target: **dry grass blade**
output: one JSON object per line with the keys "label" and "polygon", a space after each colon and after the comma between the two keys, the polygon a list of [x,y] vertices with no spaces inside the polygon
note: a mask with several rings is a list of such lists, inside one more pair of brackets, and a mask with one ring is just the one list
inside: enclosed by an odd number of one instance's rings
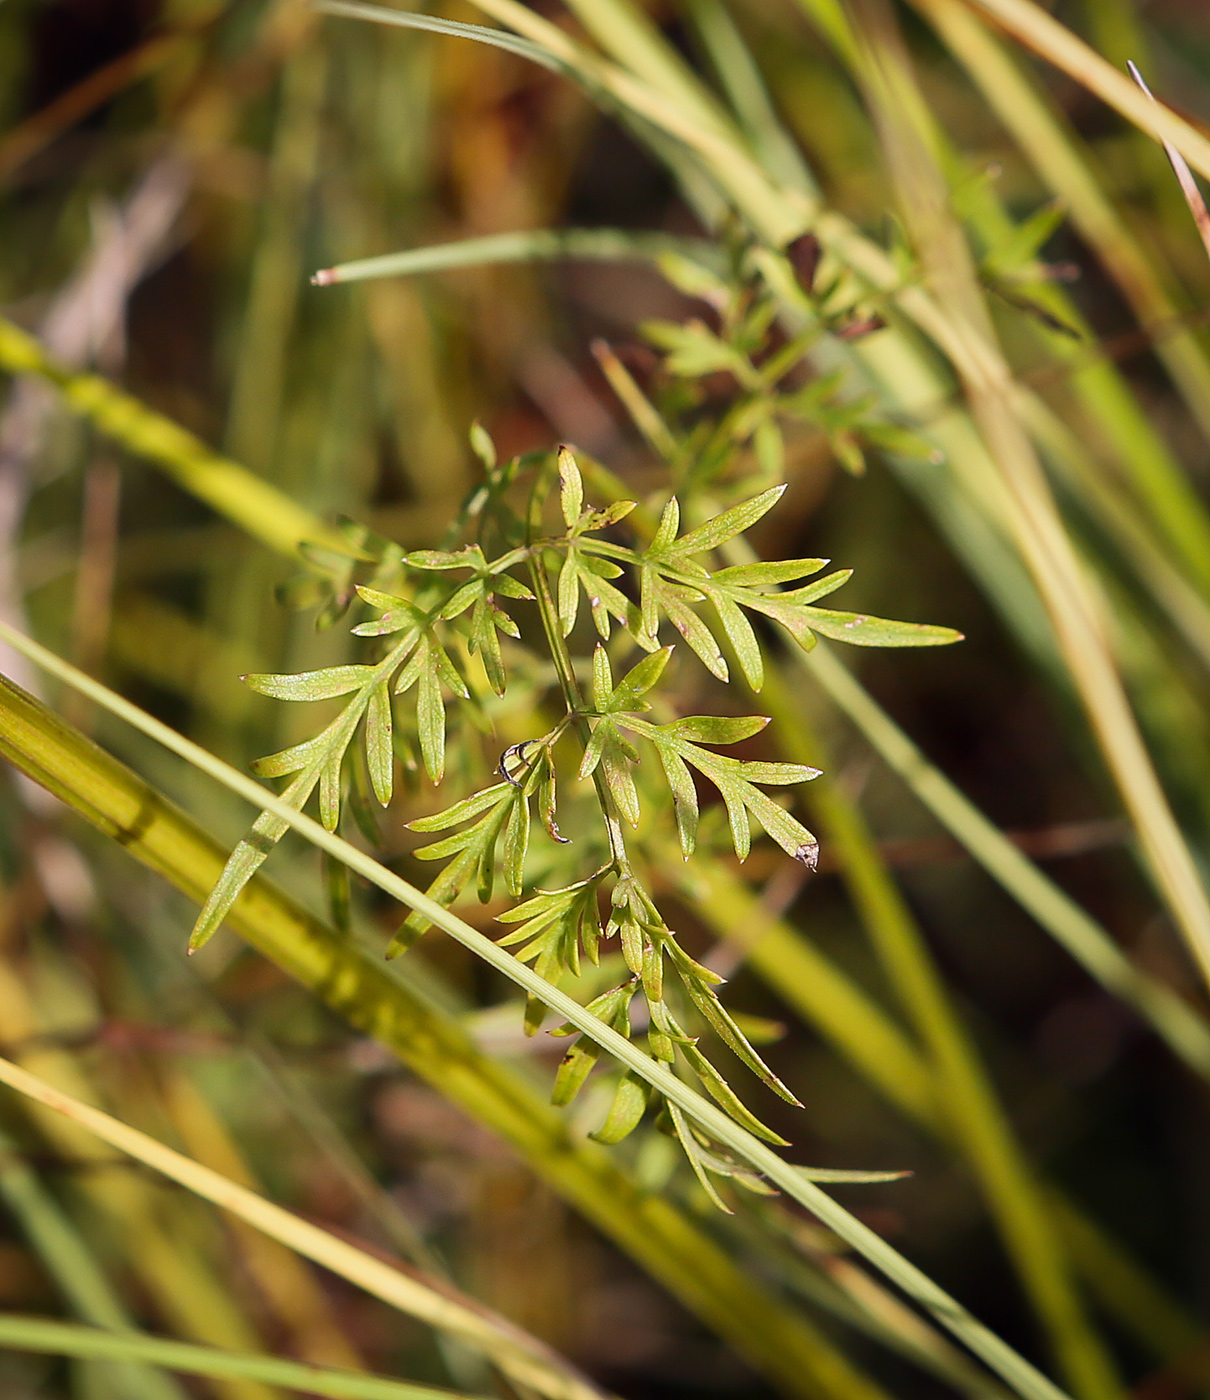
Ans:
{"label": "dry grass blade", "polygon": [[84,1102],[0,1057],[0,1082],[72,1121],[114,1147],[233,1214],[292,1249],[406,1313],[477,1346],[517,1382],[553,1400],[599,1400],[603,1392],[563,1364],[556,1364],[547,1348],[501,1319],[450,1295],[449,1288],[432,1286],[387,1264]]}
{"label": "dry grass blade", "polygon": [[1133,83],[1068,29],[1030,0],[964,0],[968,5],[990,16],[1019,41],[1099,97],[1146,133],[1171,144],[1199,172],[1210,178],[1210,140],[1187,121],[1141,92]]}
{"label": "dry grass blade", "polygon": [[786,1160],[669,1070],[506,950],[359,849],[203,749],[2,622],[0,635],[39,667],[57,677],[262,810],[281,820],[315,845],[448,934],[606,1051],[613,1059],[643,1079],[686,1116],[814,1215],[938,1320],[1026,1400],[1067,1400],[1066,1393],[868,1226],[817,1187],[802,1170]]}
{"label": "dry grass blade", "polygon": [[[607,1151],[568,1135],[564,1118],[517,1073],[473,1044],[462,1024],[417,988],[414,968],[404,973],[382,959],[380,946],[368,952],[323,924],[258,874],[228,917],[234,931],[357,1030],[371,1037],[472,1119],[511,1145],[529,1167],[787,1394],[809,1400],[885,1400],[884,1392],[861,1374],[808,1320],[752,1278],[668,1197],[646,1189]],[[17,688],[0,679],[0,752],[127,851],[198,904],[222,871],[226,851],[155,790]]]}
{"label": "dry grass blade", "polygon": [[[1185,159],[1166,137],[1161,134],[1159,138],[1168,157],[1189,207],[1208,257],[1210,257],[1210,214],[1193,175]],[[1159,111],[1158,103],[1135,63],[1131,61],[1128,65],[1131,76]]]}

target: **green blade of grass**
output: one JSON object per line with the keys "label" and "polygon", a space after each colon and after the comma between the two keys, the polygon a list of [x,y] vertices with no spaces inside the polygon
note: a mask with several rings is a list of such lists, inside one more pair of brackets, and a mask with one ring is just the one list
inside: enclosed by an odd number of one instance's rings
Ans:
{"label": "green blade of grass", "polygon": [[1059,1400],[1064,1392],[914,1265],[777,1154],[656,1061],[484,935],[383,866],[235,770],[5,624],[0,624],[0,635],[33,662],[183,758],[256,806],[278,817],[309,840],[436,925],[587,1036],[628,1069],[636,1073],[719,1142],[738,1155],[813,1214],[931,1314],[1026,1400]]}
{"label": "green blade of grass", "polygon": [[871,103],[888,150],[888,165],[944,325],[937,327],[951,344],[950,355],[1004,489],[999,501],[1006,525],[1043,598],[1075,689],[1139,840],[1153,884],[1175,920],[1206,979],[1210,982],[1210,899],[1152,763],[1111,650],[1101,598],[1085,572],[1065,528],[1032,443],[1016,411],[1013,379],[997,342],[964,234],[949,210],[947,192],[924,134],[902,119],[914,109],[914,100],[900,100],[901,90],[916,94],[915,79],[902,52],[881,26],[870,30],[872,49],[864,68]]}
{"label": "green blade of grass", "polygon": [[[643,1190],[605,1149],[569,1136],[565,1120],[521,1078],[476,1048],[463,1026],[421,993],[411,972],[354,946],[320,923],[259,874],[249,884],[227,920],[240,935],[365,1034],[374,1037],[447,1098],[514,1146],[532,1168],[786,1393],[807,1400],[884,1400],[883,1392],[852,1367],[810,1324],[741,1272],[737,1265],[666,1198]],[[0,752],[198,904],[223,870],[226,851],[135,775],[7,682],[0,683]]]}
{"label": "green blade of grass", "polygon": [[[1005,51],[959,0],[915,0],[916,7],[930,20],[1055,196],[1064,200],[1073,223],[1115,281],[1144,329],[1155,331],[1156,350],[1205,436],[1210,434],[1210,366],[1194,334],[1180,327],[1176,306],[1091,171],[1072,136]],[[1203,583],[1210,582],[1210,530],[1200,498],[1159,443],[1158,449],[1132,459],[1139,463],[1139,484],[1158,519]]]}
{"label": "green blade of grass", "polygon": [[347,549],[342,538],[294,500],[241,465],[210,450],[198,438],[99,375],[73,372],[53,360],[35,338],[0,316],[0,371],[10,374],[32,374],[56,386],[68,405],[121,447],[161,468],[182,487],[276,552],[295,556],[301,542],[313,542]]}
{"label": "green blade of grass", "polygon": [[[708,929],[743,953],[744,962],[797,1014],[845,1059],[891,1107],[931,1133],[944,1138],[949,1131],[935,1083],[935,1073],[914,1040],[902,1030],[894,1019],[811,941],[782,918],[772,916],[760,897],[740,877],[718,864],[695,859],[684,863],[675,844],[669,843],[662,867],[674,888]],[[1047,1205],[1088,1290],[1129,1331],[1162,1362],[1177,1359],[1203,1337],[1198,1326],[1162,1288],[1068,1197],[1051,1183],[1046,1186]]]}
{"label": "green blade of grass", "polygon": [[[841,860],[841,876],[898,998],[934,1064],[937,1101],[955,1140],[968,1161],[1029,1300],[1048,1334],[1053,1353],[1076,1393],[1105,1400],[1122,1392],[1111,1357],[1090,1321],[1036,1177],[970,1037],[955,1012],[921,930],[879,854],[860,812],[825,772],[804,794],[814,824]],[[807,726],[801,706],[794,706],[774,675],[768,679],[761,698],[776,727],[781,751],[790,760],[831,768]]]}
{"label": "green blade of grass", "polygon": [[558,260],[655,261],[667,253],[679,254],[712,267],[719,261],[716,247],[705,241],[658,234],[607,229],[529,230],[491,235],[417,248],[348,262],[317,272],[312,279],[316,286],[393,276],[406,276],[444,270],[500,264]]}
{"label": "green blade of grass", "polygon": [[1098,55],[1073,32],[1029,0],[964,0],[970,7],[986,14],[1022,43],[1098,97],[1147,134],[1172,145],[1200,173],[1210,179],[1210,140],[1170,109],[1152,101],[1124,74]]}
{"label": "green blade of grass", "polygon": [[1135,968],[1102,927],[1052,881],[983,815],[904,733],[833,654],[821,643],[811,654],[795,653],[795,662],[810,673],[882,757],[957,841],[1104,987],[1133,1006],[1187,1065],[1203,1077],[1210,1078],[1210,1030],[1202,1016],[1167,986]]}
{"label": "green blade of grass", "polygon": [[7,1060],[0,1064],[0,1076],[13,1087],[168,1178],[396,1308],[474,1344],[516,1381],[554,1400],[598,1400],[602,1392],[553,1359],[545,1347],[503,1322],[389,1265],[269,1201],[253,1191],[144,1134]]}
{"label": "green blade of grass", "polygon": [[114,1331],[33,1316],[0,1314],[0,1347],[94,1360],[153,1365],[185,1374],[225,1379],[249,1379],[332,1400],[468,1400],[453,1391],[383,1377],[345,1373],[267,1356],[236,1354],[136,1332]]}
{"label": "green blade of grass", "polygon": [[[89,1324],[111,1330],[132,1328],[132,1320],[79,1233],[9,1138],[0,1129],[0,1196],[18,1221],[71,1308]],[[175,1381],[150,1368],[156,1364],[133,1364],[135,1358],[116,1358],[112,1374],[130,1400],[185,1400],[184,1393]]]}

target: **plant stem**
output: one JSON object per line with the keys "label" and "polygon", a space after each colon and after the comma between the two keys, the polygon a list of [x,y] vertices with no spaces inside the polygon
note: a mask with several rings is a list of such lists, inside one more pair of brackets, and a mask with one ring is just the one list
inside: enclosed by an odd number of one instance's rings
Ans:
{"label": "plant stem", "polygon": [[[226,922],[245,940],[359,1030],[375,1039],[453,1104],[511,1144],[537,1174],[790,1396],[805,1400],[887,1400],[812,1325],[749,1277],[666,1196],[643,1190],[620,1164],[616,1154],[568,1134],[566,1121],[515,1072],[479,1051],[462,1025],[418,989],[418,979],[334,933],[258,873],[233,907]],[[223,869],[227,851],[149,785],[9,682],[0,680],[0,754],[59,797],[146,866],[163,876],[192,901],[202,903]]]}
{"label": "plant stem", "polygon": [[621,1064],[637,1074],[723,1146],[737,1154],[814,1215],[926,1309],[1026,1400],[1068,1400],[1064,1391],[971,1314],[959,1302],[792,1165],[662,1065],[483,934],[370,857],[203,749],[1,621],[0,635],[42,669],[66,682],[264,811],[272,812],[310,841],[437,926],[587,1036]]}

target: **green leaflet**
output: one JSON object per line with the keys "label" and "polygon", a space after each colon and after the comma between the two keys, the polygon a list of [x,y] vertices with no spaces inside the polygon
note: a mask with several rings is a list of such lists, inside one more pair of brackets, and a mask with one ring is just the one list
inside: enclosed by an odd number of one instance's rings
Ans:
{"label": "green leaflet", "polygon": [[1054,200],[1038,209],[1020,224],[1015,226],[990,248],[981,266],[981,271],[993,277],[1009,277],[1029,271],[1044,246],[1065,220],[1068,211],[1063,201]]}
{"label": "green leaflet", "polygon": [[[685,740],[692,743],[727,744],[738,743],[763,731],[771,721],[764,716],[730,717],[718,716],[689,716],[660,727],[660,732],[670,737]],[[809,776],[816,776],[813,769]],[[769,765],[774,768],[780,765]]]}
{"label": "green leaflet", "polygon": [[[505,884],[514,895],[520,892],[520,873],[517,849],[522,839],[510,823],[524,824],[527,833],[529,820],[528,799],[535,783],[529,781],[524,785],[502,782],[462,800],[446,811],[409,823],[410,829],[424,831],[442,830],[471,821],[464,829],[412,852],[422,861],[452,858],[426,891],[432,900],[450,907],[473,881],[480,901],[485,904],[492,897],[497,869],[497,849],[501,835],[512,829],[513,854],[505,863]],[[413,912],[399,930],[386,953],[392,958],[407,950],[431,924],[422,916]]]}
{"label": "green leaflet", "polygon": [[719,372],[729,372],[745,379],[751,376],[751,367],[739,352],[717,336],[700,320],[692,320],[682,325],[664,321],[648,321],[640,328],[645,338],[666,352],[666,365],[672,373],[689,378],[697,378]]}
{"label": "green leaflet", "polygon": [[675,554],[690,555],[715,549],[739,535],[756,523],[780,500],[786,488],[778,485],[714,517],[675,542]]}
{"label": "green leaflet", "polygon": [[865,615],[808,608],[808,625],[814,631],[834,640],[845,641],[856,645],[894,647],[947,645],[962,638],[959,632],[946,627],[889,620]]}
{"label": "green leaflet", "polygon": [[375,795],[384,808],[390,804],[393,790],[393,752],[392,741],[393,723],[389,688],[385,680],[375,686],[371,693],[367,713],[365,744],[368,770]]}
{"label": "green leaflet", "polygon": [[602,601],[599,586],[594,601],[594,617],[602,616],[601,636],[608,637],[608,614],[616,617],[642,647],[654,652],[661,620],[670,621],[710,672],[724,682],[730,673],[716,635],[698,610],[708,601],[719,632],[734,650],[748,685],[757,690],[763,682],[764,669],[759,640],[744,610],[756,612],[781,625],[805,649],[814,646],[816,633],[862,646],[940,646],[962,638],[951,628],[893,621],[865,615],[830,611],[809,605],[845,584],[852,571],[839,570],[800,588],[784,590],[779,586],[818,572],[827,561],[812,559],[736,565],[711,573],[693,557],[722,547],[759,521],[779,501],[785,487],[773,487],[725,511],[678,538],[680,511],[675,497],[669,499],[647,549],[640,551],[623,549],[585,535],[566,557],[559,579],[560,611],[566,636],[574,625],[578,586],[584,583],[587,556],[630,562],[636,573],[640,597],[638,624],[623,598]]}
{"label": "green leaflet", "polygon": [[297,701],[314,701],[338,697],[361,689],[374,674],[374,667],[349,665],[291,675],[249,674],[242,678],[249,688],[260,694],[279,699]]}
{"label": "green leaflet", "polygon": [[[436,629],[471,611],[469,648],[480,652],[489,681],[501,693],[505,678],[497,632],[518,630],[494,597],[531,598],[530,590],[506,574],[493,572],[477,545],[458,552],[419,551],[403,558],[410,567],[441,572],[471,567],[476,576],[468,583],[422,588],[414,600],[359,583],[355,592],[381,616],[351,629],[359,636],[396,637],[383,659],[374,665],[343,665],[292,675],[253,674],[243,678],[256,693],[293,702],[351,696],[343,712],[315,737],[257,761],[253,768],[264,778],[298,774],[281,796],[301,808],[317,789],[320,819],[329,830],[336,830],[340,820],[348,748],[359,727],[363,727],[365,764],[373,792],[381,806],[389,805],[394,789],[394,719],[391,696],[416,689],[416,727],[421,755],[430,780],[439,782],[444,773],[446,727],[445,692],[469,701],[470,692]],[[191,950],[203,945],[216,931],[245,884],[286,830],[279,820],[262,816],[238,845],[197,920],[190,941]],[[516,869],[523,854],[520,834],[514,830],[511,869]],[[480,862],[480,879],[491,876]]]}
{"label": "green leaflet", "polygon": [[560,497],[561,509],[565,524],[570,529],[579,522],[583,510],[584,498],[582,478],[572,453],[567,447],[560,447],[557,458],[560,487]]}
{"label": "green leaflet", "polygon": [[763,659],[759,642],[751,625],[742,610],[734,600],[721,590],[715,589],[709,596],[724,632],[739,661],[746,681],[754,692],[758,692],[763,684],[764,674]]}
{"label": "green leaflet", "polygon": [[[599,1046],[581,1035],[567,1052],[559,1066],[551,1101],[557,1105],[569,1104],[582,1087],[600,1055]],[[602,994],[589,1003],[587,1009],[623,1036],[630,1036],[629,1006],[635,991],[634,984],[624,984]],[[574,1034],[572,1027],[564,1026],[555,1031],[556,1035]]]}
{"label": "green leaflet", "polygon": [[758,588],[774,588],[782,583],[815,574],[830,561],[823,559],[796,559],[784,561],[760,561],[728,567],[712,573],[712,580],[717,585]]}
{"label": "green leaflet", "polygon": [[725,1156],[721,1151],[707,1146],[703,1136],[676,1105],[668,1103],[666,1109],[671,1119],[676,1137],[680,1143],[699,1183],[713,1204],[724,1213],[734,1213],[717,1192],[711,1177],[718,1176],[731,1179],[737,1184],[757,1194],[768,1195],[777,1194],[754,1170]]}
{"label": "green leaflet", "polygon": [[683,853],[687,857],[693,852],[697,817],[696,796],[689,773],[680,771],[689,764],[720,789],[731,821],[735,850],[742,860],[748,855],[749,839],[746,812],[754,815],[768,834],[790,855],[813,868],[817,853],[817,841],[806,828],[756,787],[756,783],[787,785],[808,781],[818,775],[818,770],[800,764],[745,762],[701,747],[701,743],[731,744],[759,732],[769,722],[761,716],[740,719],[712,716],[693,716],[665,725],[655,725],[628,714],[615,722],[654,745],[672,789]]}
{"label": "green leaflet", "polygon": [[637,1127],[643,1116],[651,1096],[649,1086],[632,1072],[626,1072],[619,1080],[611,1106],[605,1121],[600,1128],[588,1135],[597,1142],[608,1145],[616,1144],[626,1137]]}
{"label": "green leaflet", "polygon": [[[603,714],[623,712],[637,708],[646,709],[646,704],[640,703],[642,697],[657,684],[670,658],[673,648],[666,647],[640,660],[608,694],[597,697],[597,710]],[[607,685],[609,677],[608,659],[603,647],[598,644],[594,652],[594,690],[596,685],[598,664],[603,663],[602,677]]]}

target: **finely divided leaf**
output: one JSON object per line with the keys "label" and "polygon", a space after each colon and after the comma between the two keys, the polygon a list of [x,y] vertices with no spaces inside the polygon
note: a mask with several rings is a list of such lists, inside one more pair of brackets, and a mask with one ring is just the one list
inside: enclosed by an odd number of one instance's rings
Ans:
{"label": "finely divided leaf", "polygon": [[256,760],[250,765],[253,772],[259,777],[278,777],[298,772],[307,767],[329,742],[329,732],[325,731],[311,739]]}
{"label": "finely divided leaf", "polygon": [[444,708],[435,665],[421,669],[417,703],[417,718],[418,734],[425,767],[431,781],[439,784],[444,774],[445,728]]}
{"label": "finely divided leaf", "polygon": [[657,753],[673,794],[675,815],[682,852],[687,860],[695,848],[699,809],[695,785],[692,776],[680,756],[668,746],[658,746]]}
{"label": "finely divided leaf", "polygon": [[676,539],[680,516],[678,500],[674,495],[666,503],[658,526],[649,546],[649,552],[654,555],[668,551]]}
{"label": "finely divided leaf", "polygon": [[667,725],[659,726],[660,733],[695,743],[726,745],[738,743],[763,731],[771,721],[764,716],[729,717],[723,716],[686,716]]}
{"label": "finely divided leaf", "polygon": [[513,784],[502,782],[472,794],[447,809],[432,815],[415,819],[406,824],[409,829],[421,832],[427,832],[446,829],[470,820],[497,805],[513,790]]}
{"label": "finely divided leaf", "polygon": [[672,646],[666,646],[642,659],[629,671],[612,691],[603,709],[613,712],[621,712],[638,708],[640,697],[655,686],[663,673],[673,650]]}
{"label": "finely divided leaf", "polygon": [[620,1079],[606,1120],[598,1130],[588,1135],[599,1143],[610,1145],[620,1142],[638,1126],[646,1109],[651,1093],[649,1085],[629,1070]]}
{"label": "finely divided leaf", "polygon": [[759,642],[749,621],[738,605],[729,597],[716,589],[708,589],[707,594],[715,609],[722,627],[738,659],[745,678],[751,689],[758,692],[762,688],[764,675],[762,654]]}

